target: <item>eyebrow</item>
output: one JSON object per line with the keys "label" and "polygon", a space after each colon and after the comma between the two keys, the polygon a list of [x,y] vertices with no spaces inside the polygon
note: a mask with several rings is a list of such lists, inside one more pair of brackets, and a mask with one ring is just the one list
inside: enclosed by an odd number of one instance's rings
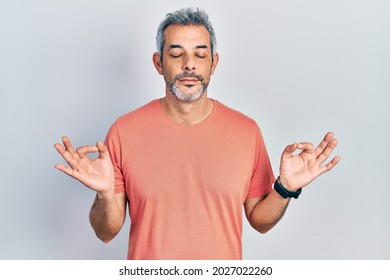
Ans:
{"label": "eyebrow", "polygon": [[[177,44],[171,44],[169,47],[169,49],[182,48],[183,48],[181,45]],[[206,45],[199,45],[194,48],[198,49],[208,49],[208,46]]]}
{"label": "eyebrow", "polygon": [[180,48],[182,48],[182,46],[177,44],[171,44],[169,47],[169,49]]}
{"label": "eyebrow", "polygon": [[195,49],[208,49],[208,46],[206,45],[199,45],[195,47],[197,48]]}

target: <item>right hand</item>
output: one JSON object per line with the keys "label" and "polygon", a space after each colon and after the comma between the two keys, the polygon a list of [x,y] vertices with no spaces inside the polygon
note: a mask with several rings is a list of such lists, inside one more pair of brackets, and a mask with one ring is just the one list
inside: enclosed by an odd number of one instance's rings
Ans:
{"label": "right hand", "polygon": [[[97,142],[96,146],[88,145],[79,147],[76,151],[73,147],[68,137],[64,136],[62,139],[64,146],[57,143],[53,146],[61,155],[69,165],[70,167],[65,166],[61,164],[56,164],[55,168],[76,179],[89,188],[102,194],[112,192],[114,191],[114,171],[107,147],[101,142]],[[96,158],[90,158],[86,155],[90,153],[95,153],[99,151],[99,156]]]}

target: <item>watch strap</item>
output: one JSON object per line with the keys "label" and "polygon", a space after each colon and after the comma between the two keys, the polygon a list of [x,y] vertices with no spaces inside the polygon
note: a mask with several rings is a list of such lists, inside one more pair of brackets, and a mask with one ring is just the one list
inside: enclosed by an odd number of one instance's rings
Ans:
{"label": "watch strap", "polygon": [[297,199],[301,193],[302,192],[302,188],[299,189],[295,191],[290,191],[285,188],[280,182],[279,177],[278,177],[274,184],[274,188],[276,192],[284,198],[291,198]]}

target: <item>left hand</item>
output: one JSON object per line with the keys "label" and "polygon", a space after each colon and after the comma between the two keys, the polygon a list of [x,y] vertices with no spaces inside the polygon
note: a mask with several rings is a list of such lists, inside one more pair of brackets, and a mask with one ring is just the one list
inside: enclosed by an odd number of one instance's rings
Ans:
{"label": "left hand", "polygon": [[[280,171],[280,182],[287,190],[295,191],[305,186],[324,173],[332,169],[340,160],[339,156],[334,157],[329,163],[323,165],[330,155],[338,143],[337,139],[333,138],[333,132],[328,132],[315,150],[313,144],[306,142],[295,143],[286,147],[281,156]],[[302,151],[299,154],[293,155],[293,153],[298,149]]]}

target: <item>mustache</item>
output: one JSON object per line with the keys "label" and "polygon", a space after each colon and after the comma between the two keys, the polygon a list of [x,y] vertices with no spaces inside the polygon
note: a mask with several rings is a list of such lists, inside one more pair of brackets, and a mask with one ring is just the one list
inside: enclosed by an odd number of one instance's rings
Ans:
{"label": "mustache", "polygon": [[198,75],[194,73],[188,73],[184,72],[186,73],[179,74],[174,77],[173,82],[175,82],[180,79],[185,78],[195,78],[201,82],[205,81],[204,80],[204,78],[200,75]]}

